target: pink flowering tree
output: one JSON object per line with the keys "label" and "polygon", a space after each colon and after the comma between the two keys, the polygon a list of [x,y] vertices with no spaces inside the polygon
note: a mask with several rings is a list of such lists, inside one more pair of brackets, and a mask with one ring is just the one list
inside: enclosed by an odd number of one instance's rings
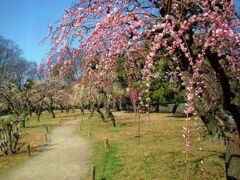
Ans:
{"label": "pink flowering tree", "polygon": [[[207,127],[210,134],[224,137],[226,141],[226,172],[228,179],[240,179],[240,173],[239,169],[240,159],[240,140],[239,136],[240,128],[240,97],[239,93],[240,81],[240,61],[239,57],[240,51],[240,33],[239,35],[240,22],[235,13],[234,0],[214,0],[210,1],[196,0],[193,1],[189,0],[123,0],[79,0],[74,6],[67,10],[64,16],[59,20],[59,24],[55,27],[50,26],[50,34],[53,44],[50,55],[46,63],[49,71],[55,65],[61,65],[61,74],[67,73],[81,52],[85,52],[83,59],[84,64],[90,61],[95,61],[98,74],[97,81],[102,82],[115,67],[118,54],[123,53],[131,60],[132,52],[142,53],[141,48],[144,42],[148,41],[151,43],[149,52],[145,59],[145,65],[143,71],[143,84],[147,85],[151,84],[151,80],[154,72],[155,56],[160,54],[173,62],[174,66],[172,70],[172,74],[181,78],[182,82],[186,89],[188,102],[186,110],[186,114],[194,114],[200,117]],[[85,68],[84,79],[88,75],[87,68]],[[59,57],[56,59],[56,53]]]}
{"label": "pink flowering tree", "polygon": [[139,94],[137,90],[133,88],[129,88],[129,96],[131,100],[135,114],[137,110],[137,103],[139,96]]}

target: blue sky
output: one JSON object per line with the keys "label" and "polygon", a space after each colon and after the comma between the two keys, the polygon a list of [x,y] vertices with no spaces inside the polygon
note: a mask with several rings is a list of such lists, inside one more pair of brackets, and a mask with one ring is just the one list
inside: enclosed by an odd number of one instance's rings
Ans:
{"label": "blue sky", "polygon": [[28,60],[34,61],[39,64],[46,55],[49,49],[49,43],[45,43],[44,45],[38,45],[39,42],[47,35],[48,31],[48,24],[54,24],[55,21],[64,14],[64,10],[71,6],[77,0],[14,0],[0,0],[0,35],[6,38],[14,41],[18,44],[19,48],[24,51],[24,57]]}

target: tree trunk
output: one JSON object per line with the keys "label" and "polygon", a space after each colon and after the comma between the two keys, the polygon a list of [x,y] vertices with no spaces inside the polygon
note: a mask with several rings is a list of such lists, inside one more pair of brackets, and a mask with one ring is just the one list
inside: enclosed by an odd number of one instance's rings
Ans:
{"label": "tree trunk", "polygon": [[17,151],[17,147],[19,139],[19,134],[17,133],[14,134],[15,140],[15,141],[13,145],[14,153],[18,152]]}
{"label": "tree trunk", "polygon": [[40,114],[37,114],[37,121],[40,122]]}
{"label": "tree trunk", "polygon": [[61,113],[65,112],[64,111],[64,109],[63,105],[60,104]]}
{"label": "tree trunk", "polygon": [[83,116],[84,114],[84,105],[82,105],[80,106],[80,110],[82,114]]}
{"label": "tree trunk", "polygon": [[40,122],[40,117],[42,113],[42,111],[41,107],[39,107],[36,112],[37,116],[37,121]]}
{"label": "tree trunk", "polygon": [[115,127],[116,127],[116,123],[115,118],[113,114],[110,109],[110,107],[107,103],[106,106],[106,113],[109,118],[110,116],[111,123],[112,121],[112,126]]}
{"label": "tree trunk", "polygon": [[100,116],[102,121],[104,122],[105,120],[104,114],[102,113],[99,107],[95,108],[94,108]]}
{"label": "tree trunk", "polygon": [[239,133],[235,133],[237,134],[233,134],[226,142],[226,150],[225,159],[226,171],[226,175],[228,180],[239,180],[240,178],[240,140]]}
{"label": "tree trunk", "polygon": [[112,103],[113,111],[116,111],[116,101],[113,97]]}
{"label": "tree trunk", "polygon": [[21,125],[24,129],[26,126],[26,120],[24,119],[22,120],[21,121]]}
{"label": "tree trunk", "polygon": [[116,111],[120,111],[121,109],[120,108],[119,101],[116,100],[116,105],[115,103],[116,107]]}
{"label": "tree trunk", "polygon": [[122,103],[122,97],[120,97],[119,102],[119,110],[122,111],[123,110]]}
{"label": "tree trunk", "polygon": [[127,102],[128,103],[126,98],[122,99],[121,100],[121,110],[123,111],[127,111],[128,110],[127,106]]}
{"label": "tree trunk", "polygon": [[88,118],[89,120],[93,117],[94,111],[94,105],[92,105],[89,109],[90,113]]}
{"label": "tree trunk", "polygon": [[8,148],[13,155],[14,153],[14,152],[12,148],[12,140],[13,142],[12,137],[12,128],[10,124],[8,124],[7,132],[8,134]]}
{"label": "tree trunk", "polygon": [[158,101],[155,105],[155,112],[157,112],[158,113],[160,109],[159,110],[159,105]]}
{"label": "tree trunk", "polygon": [[52,115],[52,118],[55,118],[56,116],[52,108],[51,109],[50,111]]}
{"label": "tree trunk", "polygon": [[29,114],[29,116],[32,117],[32,111],[30,109]]}
{"label": "tree trunk", "polygon": [[172,109],[172,114],[175,114],[177,110],[178,106],[178,105],[179,104],[175,103]]}
{"label": "tree trunk", "polygon": [[15,125],[11,125],[10,122],[7,126],[8,140],[8,149],[10,150],[11,154],[15,154],[17,152],[16,148],[18,143],[19,137],[19,135],[17,131],[15,133],[13,126]]}
{"label": "tree trunk", "polygon": [[116,123],[115,118],[110,109],[109,114],[112,124],[113,127],[116,127]]}
{"label": "tree trunk", "polygon": [[67,108],[69,107],[65,108],[66,113],[68,114],[69,112],[69,108]]}

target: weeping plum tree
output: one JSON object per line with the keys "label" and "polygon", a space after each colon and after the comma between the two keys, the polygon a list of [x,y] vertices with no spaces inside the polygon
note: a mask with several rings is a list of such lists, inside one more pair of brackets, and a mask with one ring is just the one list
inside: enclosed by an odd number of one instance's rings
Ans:
{"label": "weeping plum tree", "polygon": [[84,110],[87,103],[85,101],[85,94],[87,93],[86,89],[87,90],[83,85],[84,84],[81,84],[77,82],[77,84],[76,82],[73,86],[73,93],[72,97],[74,105],[78,108],[80,108],[82,115],[84,115]]}
{"label": "weeping plum tree", "polygon": [[[188,103],[185,114],[194,114],[200,117],[207,127],[210,134],[222,136],[226,139],[226,174],[228,179],[240,179],[240,140],[239,136],[240,130],[240,96],[239,92],[240,84],[240,62],[239,55],[240,33],[239,35],[240,22],[236,14],[234,4],[234,0],[217,0],[207,1],[197,0],[193,1],[187,0],[154,0],[150,1],[140,0],[118,0],[114,1],[96,0],[80,0],[75,5],[66,11],[65,15],[60,19],[58,27],[54,28],[49,25],[53,43],[52,51],[46,63],[49,70],[51,70],[55,53],[58,53],[60,58],[63,53],[66,58],[61,58],[54,64],[63,63],[62,74],[67,73],[75,59],[82,50],[86,51],[86,56],[82,59],[86,63],[94,59],[97,63],[98,79],[95,83],[97,85],[103,82],[110,72],[114,70],[118,53],[124,53],[128,56],[128,60],[131,61],[131,56],[133,51],[141,54],[141,46],[146,40],[151,42],[150,50],[145,59],[145,64],[143,70],[143,84],[150,87],[156,61],[155,56],[161,52],[162,56],[167,57],[173,64],[172,75],[180,77],[186,90]],[[89,75],[89,71],[86,67],[83,79]],[[70,47],[73,42],[77,42],[78,46],[74,45],[74,49]],[[187,141],[186,147],[190,146]],[[65,55],[69,53],[69,58]]]}

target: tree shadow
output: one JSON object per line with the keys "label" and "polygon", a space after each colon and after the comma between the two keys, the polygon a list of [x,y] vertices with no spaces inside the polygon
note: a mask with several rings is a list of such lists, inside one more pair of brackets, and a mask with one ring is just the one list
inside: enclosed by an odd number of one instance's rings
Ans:
{"label": "tree shadow", "polygon": [[[45,144],[31,147],[31,156],[35,156],[42,152],[50,151],[56,149],[54,146],[57,145],[56,143],[54,144]],[[23,149],[17,152],[18,155],[25,154],[29,153],[27,152],[29,151],[25,148],[26,149]]]}
{"label": "tree shadow", "polygon": [[200,167],[199,164],[200,166],[200,161],[203,160],[203,161],[211,157],[218,157],[222,159],[225,159],[225,155],[224,153],[220,153],[215,151],[210,151],[214,153],[207,155],[206,155],[202,158],[204,159],[199,158],[195,160],[190,161],[190,163],[196,164],[193,166],[195,166],[194,175],[198,175],[197,174],[199,171]]}
{"label": "tree shadow", "polygon": [[186,115],[184,114],[178,113],[180,114],[177,114],[173,115],[175,114],[169,115],[165,116],[167,117],[176,118],[186,118]]}

